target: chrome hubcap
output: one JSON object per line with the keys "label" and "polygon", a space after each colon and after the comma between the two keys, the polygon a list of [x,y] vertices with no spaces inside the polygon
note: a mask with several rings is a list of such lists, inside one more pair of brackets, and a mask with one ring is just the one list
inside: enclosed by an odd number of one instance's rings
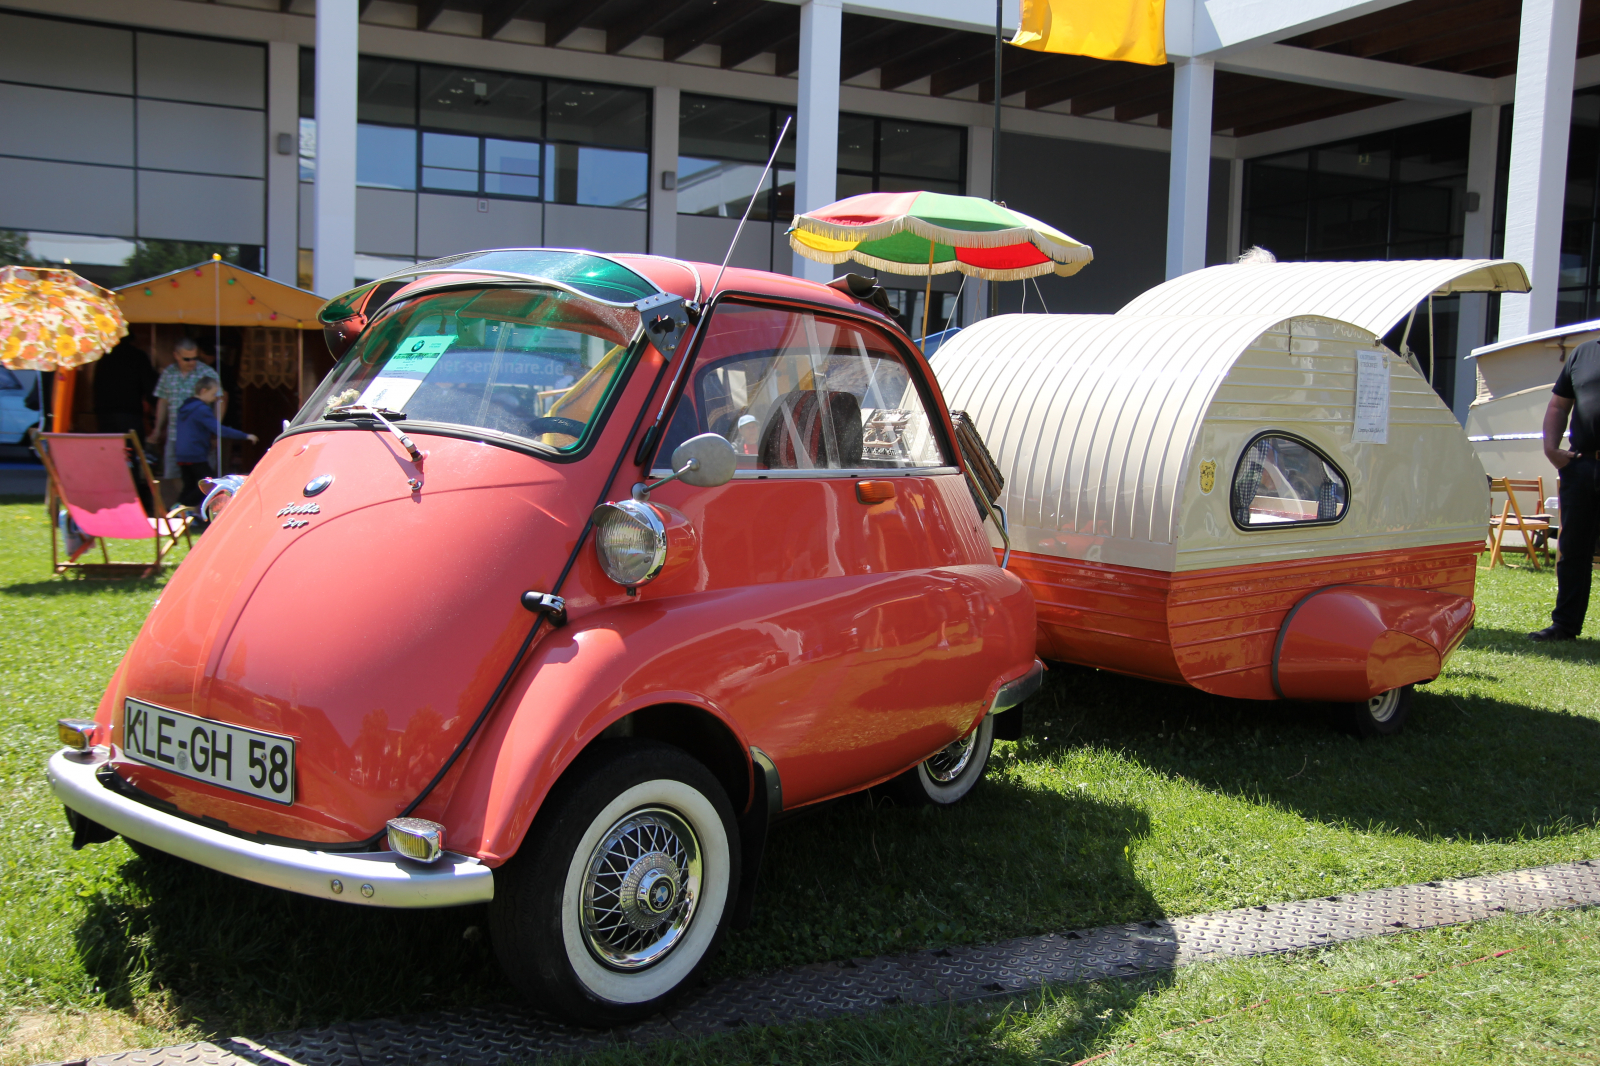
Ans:
{"label": "chrome hubcap", "polygon": [[970,762],[975,749],[978,730],[974,729],[968,736],[949,745],[925,761],[924,768],[933,780],[942,784],[947,784],[955,780],[966,768]]}
{"label": "chrome hubcap", "polygon": [[1394,689],[1370,698],[1367,702],[1369,714],[1375,722],[1382,723],[1389,721],[1398,710],[1400,701],[1400,689]]}
{"label": "chrome hubcap", "polygon": [[661,808],[647,808],[628,814],[611,827],[591,854],[583,883],[582,916],[583,931],[590,950],[602,964],[619,971],[636,971],[657,963],[675,947],[690,924],[698,901],[702,870],[701,850],[694,832],[678,814]]}

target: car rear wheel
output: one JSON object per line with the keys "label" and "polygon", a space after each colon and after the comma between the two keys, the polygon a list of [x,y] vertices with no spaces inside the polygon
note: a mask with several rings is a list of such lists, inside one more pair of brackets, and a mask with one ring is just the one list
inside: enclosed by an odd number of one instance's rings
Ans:
{"label": "car rear wheel", "polygon": [[1358,735],[1364,737],[1390,736],[1400,732],[1408,717],[1415,686],[1407,685],[1400,688],[1389,690],[1367,700],[1342,704],[1347,721]]}
{"label": "car rear wheel", "polygon": [[552,793],[517,854],[498,871],[490,918],[493,943],[503,971],[531,1003],[573,1024],[602,1027],[638,1020],[660,1011],[688,987],[715,952],[735,898],[740,848],[730,803],[712,773],[681,750],[651,741],[608,742],[580,758]]}
{"label": "car rear wheel", "polygon": [[994,717],[987,714],[968,735],[952,743],[889,783],[889,791],[901,801],[916,805],[928,804],[946,806],[962,800],[983,776],[993,745]]}

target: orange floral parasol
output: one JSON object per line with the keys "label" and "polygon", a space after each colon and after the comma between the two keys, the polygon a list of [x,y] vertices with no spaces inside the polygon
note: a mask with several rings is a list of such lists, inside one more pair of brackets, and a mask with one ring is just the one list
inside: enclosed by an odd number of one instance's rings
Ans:
{"label": "orange floral parasol", "polygon": [[128,334],[127,322],[117,305],[114,294],[68,270],[14,266],[0,267],[0,364],[12,370],[69,370],[96,360]]}

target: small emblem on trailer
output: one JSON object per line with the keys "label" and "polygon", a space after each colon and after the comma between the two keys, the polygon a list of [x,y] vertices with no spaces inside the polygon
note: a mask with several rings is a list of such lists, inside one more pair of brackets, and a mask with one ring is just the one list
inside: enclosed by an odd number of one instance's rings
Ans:
{"label": "small emblem on trailer", "polygon": [[330,474],[323,474],[315,477],[307,483],[303,490],[303,495],[307,497],[313,497],[324,491],[332,484],[334,477]]}
{"label": "small emblem on trailer", "polygon": [[1216,464],[1215,460],[1204,460],[1200,468],[1200,486],[1202,494],[1210,494],[1215,486]]}

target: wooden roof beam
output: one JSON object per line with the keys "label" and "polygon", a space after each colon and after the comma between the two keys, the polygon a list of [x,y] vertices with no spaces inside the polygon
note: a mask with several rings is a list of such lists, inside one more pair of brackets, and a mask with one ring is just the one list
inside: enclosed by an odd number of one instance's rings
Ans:
{"label": "wooden roof beam", "polygon": [[420,31],[428,31],[442,13],[445,7],[446,0],[418,0],[416,8],[416,29]]}
{"label": "wooden roof beam", "polygon": [[695,21],[684,29],[668,34],[664,42],[663,57],[666,61],[675,61],[701,45],[710,42],[719,35],[733,29],[762,10],[764,6],[757,0],[731,0],[717,12],[706,18]]}
{"label": "wooden roof beam", "polygon": [[798,11],[787,7],[766,22],[746,28],[736,35],[725,38],[721,44],[721,67],[729,69],[747,61],[764,52],[772,51],[785,42],[798,37],[799,29]]}
{"label": "wooden roof beam", "polygon": [[1070,99],[1071,114],[1080,116],[1095,113],[1122,103],[1165,91],[1170,96],[1173,83],[1172,67],[1167,66],[1154,73],[1128,79],[1095,91],[1075,93]]}
{"label": "wooden roof beam", "polygon": [[606,53],[614,55],[646,36],[655,35],[673,18],[680,13],[682,5],[651,0],[644,0],[617,14],[615,18],[608,20],[605,27],[606,37]]}
{"label": "wooden roof beam", "polygon": [[1341,51],[1364,58],[1371,58],[1418,41],[1431,39],[1474,26],[1481,22],[1511,19],[1513,26],[1518,24],[1521,3],[1516,0],[1481,0],[1475,3],[1460,4],[1446,15],[1427,14],[1352,38]]}
{"label": "wooden roof beam", "polygon": [[1362,34],[1380,30],[1399,21],[1408,21],[1419,14],[1441,14],[1449,12],[1460,0],[1411,0],[1404,4],[1362,16],[1283,40],[1282,43],[1308,48],[1324,49],[1341,45]]}
{"label": "wooden roof beam", "polygon": [[936,46],[922,50],[913,55],[902,56],[880,64],[880,88],[887,90],[896,89],[924,77],[932,77],[947,68],[958,65],[971,58],[976,46],[973,34],[952,33]]}
{"label": "wooden roof beam", "polygon": [[[841,50],[840,63],[840,81],[851,79],[881,66],[887,56],[905,57],[947,41],[955,33],[942,27],[922,26],[907,26],[895,22],[858,35],[851,44]],[[851,37],[848,25],[845,30],[845,36],[848,41]]]}
{"label": "wooden roof beam", "polygon": [[[508,25],[511,20],[521,15],[528,5],[528,0],[486,0],[482,13],[481,36],[485,39],[492,39]],[[549,23],[546,27],[548,44]],[[581,9],[587,14],[587,8]]]}
{"label": "wooden roof beam", "polygon": [[1319,107],[1275,119],[1253,122],[1249,125],[1234,128],[1234,137],[1244,137],[1362,110],[1390,102],[1383,98],[1353,96],[1341,101],[1333,101]]}
{"label": "wooden roof beam", "polygon": [[[1032,88],[1107,65],[1105,61],[1084,57],[1044,53],[1034,53],[1007,49],[1002,75],[1002,94],[1008,96],[1025,93]],[[978,84],[979,102],[992,103],[994,98],[993,59],[991,54],[983,65],[983,75]],[[1022,54],[1013,62],[1011,55],[1012,50]]]}
{"label": "wooden roof beam", "polygon": [[[1046,107],[1074,97],[1079,94],[1097,92],[1115,86],[1124,85],[1139,78],[1139,71],[1148,69],[1122,63],[1104,62],[1098,66],[1077,74],[1058,79],[1026,90],[1025,106],[1031,109]],[[1011,88],[1005,85],[1004,89],[1008,94]]]}

